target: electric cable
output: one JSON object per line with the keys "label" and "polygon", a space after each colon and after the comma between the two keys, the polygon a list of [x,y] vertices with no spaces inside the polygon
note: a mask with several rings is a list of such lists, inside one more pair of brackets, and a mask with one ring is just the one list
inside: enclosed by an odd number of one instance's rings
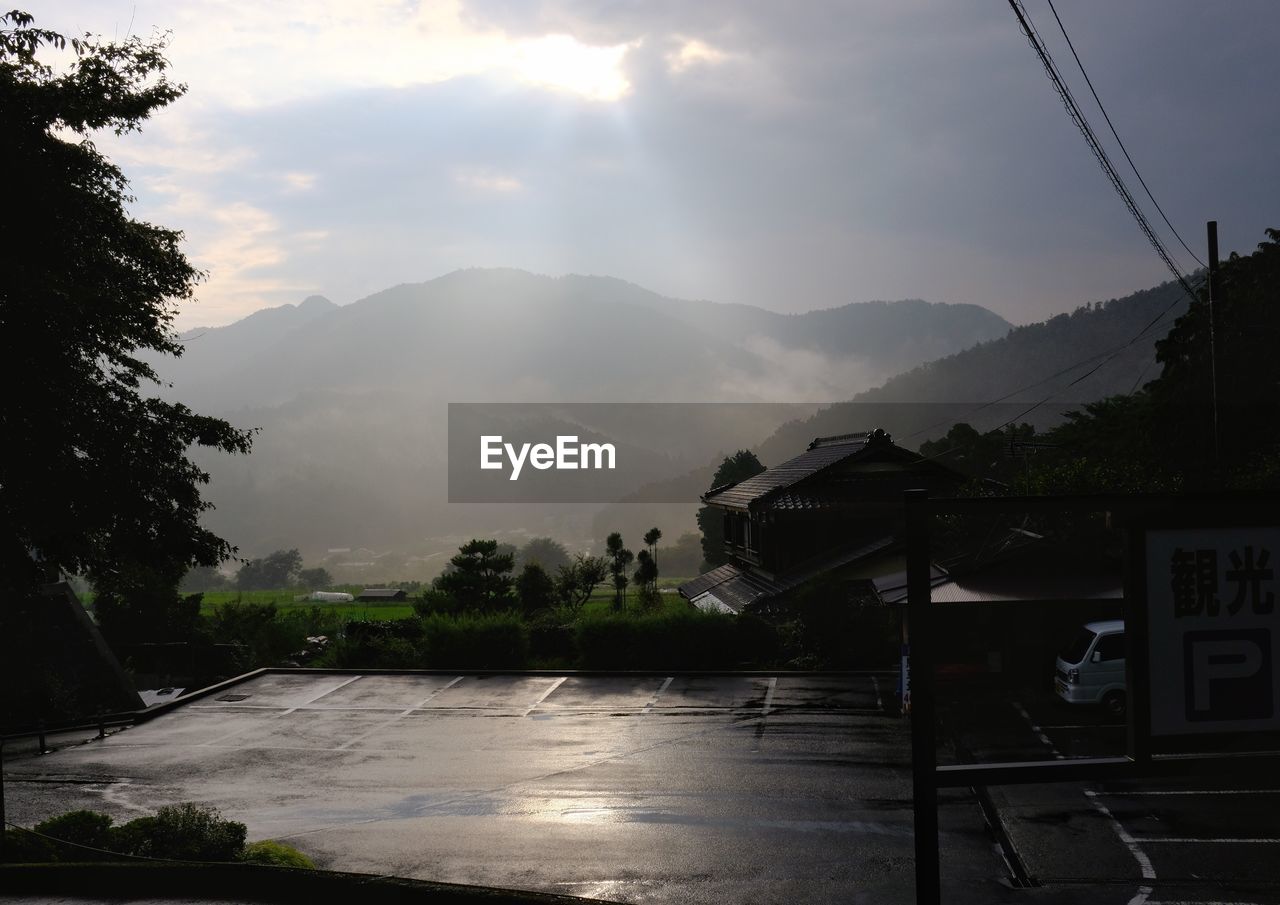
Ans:
{"label": "electric cable", "polygon": [[[1103,360],[1090,369],[1020,412],[1012,418],[1005,421],[987,433],[1002,430],[1048,402],[1055,396],[1086,379],[1133,345],[1144,335],[1168,316],[1183,301],[1179,296],[1125,343],[1100,356],[1094,356],[1076,364],[1053,376],[1055,377],[1082,365],[1095,361],[1101,356]],[[964,451],[973,445],[963,447],[954,445],[925,458],[925,460],[933,460],[957,451]],[[1006,395],[1003,399],[1045,382],[1043,380]],[[983,405],[966,414],[971,414],[996,403],[984,403]],[[1207,279],[1207,275],[1200,279],[1196,290],[1201,289]],[[1136,389],[1136,385],[1127,395],[1133,395]],[[912,433],[908,438],[917,435]]]}
{"label": "electric cable", "polygon": [[1146,194],[1170,230],[1190,256],[1202,267],[1207,266],[1186,243],[1171,222],[1154,196],[1135,164],[1112,122],[1069,36],[1052,0],[1047,0],[1048,5],[1087,85],[1114,138]]}
{"label": "electric cable", "polygon": [[1025,36],[1038,56],[1047,75],[1059,95],[1070,118],[1082,135],[1115,190],[1158,255],[1191,299],[1196,296],[1186,278],[1138,205],[1104,149],[1080,108],[1034,26],[1020,0],[1008,0]]}

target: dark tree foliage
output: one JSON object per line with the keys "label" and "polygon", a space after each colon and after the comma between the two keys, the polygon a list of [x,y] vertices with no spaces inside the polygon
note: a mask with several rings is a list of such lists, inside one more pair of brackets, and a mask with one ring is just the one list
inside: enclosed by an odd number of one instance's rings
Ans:
{"label": "dark tree foliage", "polygon": [[507,608],[511,601],[514,554],[500,551],[500,544],[495,540],[473,539],[462,546],[450,562],[450,569],[435,579],[432,590],[452,600],[456,608],[462,611],[478,610],[489,611]]}
{"label": "dark tree foliage", "polygon": [[1161,375],[1134,395],[1113,397],[1086,406],[1049,435],[1060,447],[1040,476],[1038,492],[1200,490],[1225,487],[1255,489],[1280,487],[1280,356],[1274,350],[1280,330],[1280,230],[1267,229],[1267,238],[1251,256],[1232,255],[1221,265],[1219,289],[1213,308],[1217,395],[1217,441],[1215,445],[1208,293],[1204,291],[1156,346]]}
{"label": "dark tree foliage", "polygon": [[230,583],[227,577],[220,572],[217,568],[208,566],[196,566],[188,571],[181,584],[180,590],[187,593],[204,592],[222,590],[228,587]]}
{"label": "dark tree foliage", "polygon": [[656,587],[656,583],[658,576],[658,544],[662,537],[662,531],[656,527],[652,527],[643,536],[643,542],[647,546],[649,556],[652,560],[652,578],[650,583]]}
{"label": "dark tree foliage", "polygon": [[[1038,439],[1054,445],[1026,463],[1023,480],[1013,484],[1034,494],[1173,492],[1224,488],[1280,489],[1280,357],[1274,348],[1280,332],[1280,230],[1267,229],[1267,237],[1250,256],[1232,255],[1222,264],[1213,315],[1216,368],[1210,359],[1210,306],[1204,290],[1155,348],[1161,374],[1135,394],[1106,397],[1067,414],[1067,421]],[[972,462],[983,460],[990,435],[979,437],[965,425],[956,425],[946,439],[922,446],[922,452],[955,443]],[[1216,370],[1217,394],[1216,443],[1213,392]]]}
{"label": "dark tree foliage", "polygon": [[647,550],[642,549],[637,553],[636,558],[637,567],[633,575],[633,581],[640,589],[648,591],[656,591],[656,585],[659,573],[656,561],[651,553]]}
{"label": "dark tree foliage", "polygon": [[966,423],[958,423],[951,428],[945,436],[936,441],[927,441],[918,448],[921,455],[952,467],[976,481],[994,481],[1011,486],[1025,476],[1028,457],[1035,457],[1023,444],[1036,439],[1034,427],[1029,424],[1010,425],[1003,429],[981,433]]}
{"label": "dark tree foliage", "polygon": [[572,612],[579,612],[589,599],[597,586],[603,582],[609,573],[609,561],[605,558],[580,553],[575,556],[571,563],[558,569],[555,581],[556,596],[562,605]]}
{"label": "dark tree foliage", "polygon": [[528,541],[519,551],[517,555],[517,565],[522,567],[529,563],[536,563],[549,573],[553,573],[561,567],[570,564],[570,556],[564,545],[550,537],[535,537]]}
{"label": "dark tree foliage", "polygon": [[[1222,263],[1212,315],[1216,365],[1210,368],[1210,306],[1205,292],[1157,345],[1157,359],[1163,366],[1161,377],[1144,388],[1159,416],[1160,432],[1156,437],[1164,466],[1182,477],[1190,487],[1209,482],[1254,486],[1276,486],[1275,462],[1280,443],[1280,359],[1276,348],[1280,330],[1280,229],[1266,229],[1266,238],[1250,256],[1232,255]],[[1212,392],[1216,370],[1218,426],[1215,452]]]}
{"label": "dark tree foliage", "polygon": [[297,549],[275,551],[265,557],[245,561],[238,570],[235,579],[236,587],[241,590],[268,590],[294,587],[298,583],[303,559]]}
{"label": "dark tree foliage", "polygon": [[516,580],[515,586],[521,609],[527,616],[553,607],[555,602],[555,583],[549,573],[536,561],[526,562]]}
{"label": "dark tree foliage", "polygon": [[[200,276],[180,250],[181,233],[131,218],[125,208],[131,200],[125,175],[99,152],[90,138],[96,130],[136,131],[151,113],[180,97],[185,87],[166,80],[162,41],[73,39],[33,27],[31,16],[15,11],[0,17],[0,154],[5,169],[5,214],[0,219],[0,326],[10,373],[22,381],[9,387],[0,410],[0,573],[5,591],[23,593],[60,572],[87,574],[101,593],[128,596],[140,591],[157,606],[172,604],[179,581],[193,565],[214,566],[234,552],[232,546],[198,524],[209,505],[199,492],[209,477],[186,456],[191,445],[248,453],[251,436],[221,421],[145,394],[157,376],[139,353],[182,354],[173,326],[178,301],[190,298]],[[42,47],[65,48],[69,42],[77,56],[58,73],[36,57]]]}
{"label": "dark tree foliage", "polygon": [[[723,523],[720,511],[706,505],[698,510],[696,518],[702,537],[702,550],[704,563],[709,567],[719,566],[728,561],[724,549]],[[709,489],[743,481],[764,471],[765,467],[751,450],[741,450],[725,458],[715,473]]]}
{"label": "dark tree foliage", "polygon": [[321,590],[333,586],[333,581],[329,572],[323,566],[307,569],[301,569],[298,573],[296,581],[299,587],[304,587],[313,590]]}
{"label": "dark tree foliage", "polygon": [[626,570],[634,558],[633,552],[625,547],[620,533],[614,531],[606,539],[606,557],[608,561],[610,574],[615,592],[614,605],[614,610],[621,610],[625,606],[626,592],[629,582]]}

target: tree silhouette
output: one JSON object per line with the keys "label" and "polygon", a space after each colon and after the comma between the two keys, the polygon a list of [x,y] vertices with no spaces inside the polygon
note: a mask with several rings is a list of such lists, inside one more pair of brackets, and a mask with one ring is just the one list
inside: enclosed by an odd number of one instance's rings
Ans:
{"label": "tree silhouette", "polygon": [[[696,517],[702,536],[703,561],[710,567],[720,566],[729,560],[724,550],[723,524],[721,511],[705,505],[698,510]],[[764,471],[765,467],[751,450],[741,450],[725,458],[715,473],[709,489],[746,480]]]}
{"label": "tree silhouette", "polygon": [[[198,523],[209,504],[200,493],[210,477],[187,457],[192,445],[246,454],[251,434],[143,392],[158,376],[139,353],[182,354],[173,325],[178,301],[190,298],[201,275],[180,251],[181,233],[134,219],[126,211],[129,186],[124,174],[100,153],[91,139],[96,131],[135,132],[152,112],[179,98],[185,87],[167,80],[163,40],[103,43],[91,38],[68,41],[54,32],[32,27],[32,16],[16,11],[0,16],[0,157],[6,162],[5,214],[0,220],[0,321],[9,373],[23,377],[23,387],[6,392],[0,410],[0,526],[0,591],[25,593],[62,572],[87,574],[102,593],[174,604],[179,582],[191,566],[216,566],[235,549]],[[65,49],[70,43],[75,58],[58,71],[37,59],[41,48]]]}
{"label": "tree silhouette", "polygon": [[633,552],[625,548],[620,533],[615,532],[608,535],[606,542],[607,558],[615,592],[614,609],[621,610],[625,605],[626,591],[629,581],[626,570],[629,565],[634,558]]}
{"label": "tree silhouette", "polygon": [[434,579],[433,588],[451,598],[461,610],[498,610],[511,603],[513,554],[501,552],[497,540],[473,539],[460,547],[459,552],[450,561],[450,570]]}

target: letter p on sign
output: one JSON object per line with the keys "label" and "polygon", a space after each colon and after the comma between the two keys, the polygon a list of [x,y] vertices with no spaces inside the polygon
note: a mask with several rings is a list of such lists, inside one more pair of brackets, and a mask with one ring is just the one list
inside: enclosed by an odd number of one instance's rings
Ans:
{"label": "letter p on sign", "polygon": [[1234,720],[1271,719],[1274,709],[1272,686],[1271,639],[1269,629],[1187,631],[1183,638],[1186,720],[1199,722]]}

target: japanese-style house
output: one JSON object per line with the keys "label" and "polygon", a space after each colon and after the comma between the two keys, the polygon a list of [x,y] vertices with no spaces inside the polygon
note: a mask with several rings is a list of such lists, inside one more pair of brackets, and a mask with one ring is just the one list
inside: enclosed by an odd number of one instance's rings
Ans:
{"label": "japanese-style house", "polygon": [[698,608],[725,612],[764,611],[784,605],[789,594],[820,576],[845,575],[864,580],[871,577],[857,573],[871,559],[885,560],[900,549],[903,532],[903,492],[920,487],[935,495],[949,495],[965,478],[956,471],[893,443],[887,432],[878,429],[867,432],[816,438],[802,454],[747,480],[710,489],[701,500],[721,513],[728,562],[679,587],[680,594]]}

